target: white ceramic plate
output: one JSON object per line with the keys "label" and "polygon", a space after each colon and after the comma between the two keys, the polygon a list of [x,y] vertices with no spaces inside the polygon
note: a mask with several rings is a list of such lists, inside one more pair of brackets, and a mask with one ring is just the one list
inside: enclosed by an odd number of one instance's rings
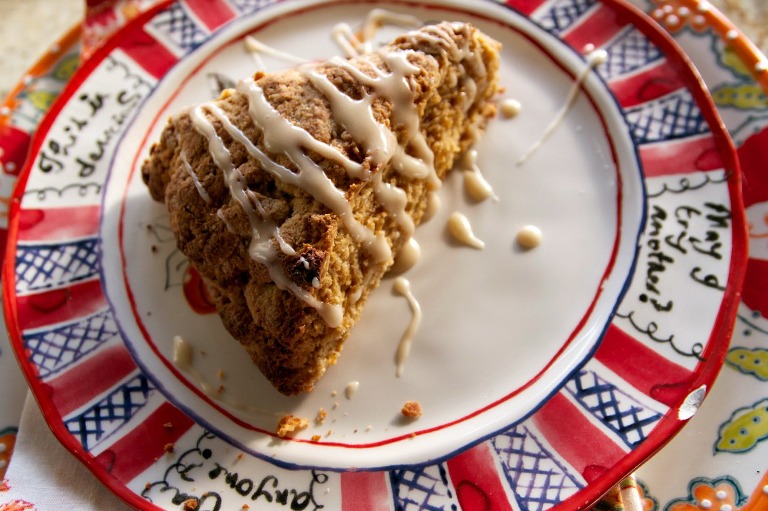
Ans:
{"label": "white ceramic plate", "polygon": [[[507,25],[492,11],[473,13],[451,9],[405,9],[422,20],[459,18],[471,22],[504,44],[501,78],[509,95],[526,105],[517,120],[495,119],[477,147],[478,163],[500,198],[476,204],[464,196],[461,171],[453,174],[440,192],[441,211],[415,234],[425,255],[407,276],[423,310],[423,320],[402,377],[396,377],[395,351],[411,317],[407,300],[392,293],[392,280],[386,281],[371,298],[340,359],[311,394],[297,398],[280,396],[253,366],[214,315],[196,315],[178,286],[167,285],[177,276],[168,267],[182,259],[171,239],[159,240],[155,232],[169,228],[164,206],[153,203],[141,179],[140,166],[169,117],[187,105],[210,100],[209,76],[216,73],[232,77],[254,66],[252,54],[244,47],[243,34],[250,34],[269,46],[310,61],[330,57],[342,51],[329,35],[340,21],[358,26],[372,9],[370,5],[295,6],[287,3],[263,18],[268,28],[254,31],[254,21],[245,18],[231,24],[167,73],[124,136],[115,157],[105,189],[101,230],[105,290],[131,353],[170,400],[217,434],[231,439],[240,449],[290,465],[341,468],[374,468],[439,459],[503,428],[532,412],[593,351],[611,316],[630,273],[644,211],[640,171],[627,126],[606,85],[591,73],[571,112],[540,149],[519,165],[515,163],[541,136],[557,115],[575,80],[589,65],[557,40],[510,12]],[[328,420],[297,435],[296,440],[322,435],[322,442],[275,441],[275,423],[288,413],[313,419],[321,408],[329,413]],[[480,251],[452,243],[445,233],[448,216],[455,211],[464,212],[487,247]],[[173,366],[173,338],[178,335],[195,347],[197,377]],[[515,234],[524,224],[536,224],[545,234],[544,244],[528,254],[516,249]],[[403,421],[399,411],[407,400],[418,399],[426,413],[417,421]],[[226,385],[218,399],[200,391],[201,378],[211,386]],[[360,386],[351,400],[343,396],[349,381]],[[268,70],[286,66],[286,62],[267,63]],[[219,369],[225,371],[224,381],[216,381]],[[556,310],[559,321],[547,321]]]}

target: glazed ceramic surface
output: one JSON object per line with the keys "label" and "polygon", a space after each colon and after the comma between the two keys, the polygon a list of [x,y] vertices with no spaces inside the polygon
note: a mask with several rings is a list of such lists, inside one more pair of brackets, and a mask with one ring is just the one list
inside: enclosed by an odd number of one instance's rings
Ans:
{"label": "glazed ceramic surface", "polygon": [[[12,264],[4,275],[7,317],[26,375],[54,431],[110,488],[133,505],[171,507],[192,497],[203,508],[287,499],[300,508],[426,509],[492,500],[504,508],[578,508],[595,499],[659,447],[697,411],[725,357],[745,255],[744,220],[740,204],[738,164],[714,107],[681,52],[648,20],[621,2],[540,2],[428,4],[315,2],[216,3],[217,9],[201,10],[197,2],[171,3],[133,23],[86,63],[45,125],[21,186],[11,228]],[[407,303],[391,294],[385,280],[340,360],[309,398],[281,398],[243,361],[237,346],[220,327],[195,276],[174,248],[162,207],[148,200],[135,171],[168,114],[183,105],[212,97],[211,76],[236,78],[254,64],[241,39],[248,33],[281,50],[313,59],[339,53],[328,33],[337,22],[360,25],[374,6],[412,14],[423,20],[454,19],[472,21],[505,44],[502,76],[507,96],[523,103],[519,117],[494,119],[478,148],[480,168],[499,194],[499,202],[468,202],[455,175],[443,185],[443,212],[417,231],[425,256],[409,276],[424,305],[425,319],[402,377],[394,377],[394,350],[408,319]],[[484,252],[453,246],[443,237],[444,218],[455,208],[464,211],[488,246]],[[313,418],[321,407],[328,417],[291,440],[276,440],[272,432],[278,416],[288,412]],[[195,375],[172,365],[172,339],[179,334],[195,347]],[[515,249],[514,235],[523,224],[536,224],[545,232],[543,245],[528,253]],[[406,399],[420,399],[426,414],[416,422],[399,421],[398,409]],[[525,159],[574,90],[576,101],[540,148]],[[225,387],[213,397],[199,390],[202,380]],[[605,51],[606,62],[588,70],[595,49]],[[359,390],[348,399],[343,391],[350,382],[359,382]],[[266,59],[269,71],[287,63]],[[371,348],[369,331],[381,336]]]}

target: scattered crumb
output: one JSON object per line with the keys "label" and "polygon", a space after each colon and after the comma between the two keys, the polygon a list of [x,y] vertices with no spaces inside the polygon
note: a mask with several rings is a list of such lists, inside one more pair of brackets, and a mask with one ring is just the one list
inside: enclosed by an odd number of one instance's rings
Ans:
{"label": "scattered crumb", "polygon": [[332,434],[332,430],[330,429],[329,429],[326,434],[326,437],[328,437]]}
{"label": "scattered crumb", "polygon": [[198,509],[198,500],[195,498],[190,498],[186,500],[185,500],[183,504],[183,511],[194,511]]}
{"label": "scattered crumb", "polygon": [[332,406],[333,411],[334,410],[338,408],[339,404],[338,402],[334,402]]}
{"label": "scattered crumb", "polygon": [[224,389],[225,391],[225,386],[222,384],[220,384],[217,388],[216,392],[219,394],[223,393]]}
{"label": "scattered crumb", "polygon": [[247,504],[243,504],[241,508],[243,510],[249,510],[250,508],[250,506],[246,503]]}
{"label": "scattered crumb", "polygon": [[219,380],[223,380],[224,378],[224,371],[221,369],[219,369],[217,373],[217,377]]}
{"label": "scattered crumb", "polygon": [[157,253],[158,249],[156,245],[151,245],[151,252],[153,253]]}
{"label": "scattered crumb", "polygon": [[173,453],[175,448],[174,444],[172,443],[166,443],[163,448],[166,453]]}
{"label": "scattered crumb", "polygon": [[338,394],[339,393],[335,390],[331,392],[331,397],[336,397]]}
{"label": "scattered crumb", "polygon": [[315,418],[315,422],[318,424],[322,424],[325,420],[327,416],[327,412],[322,408],[320,408],[317,413],[316,417]]}
{"label": "scattered crumb", "polygon": [[316,434],[311,437],[311,441],[314,442],[319,442],[321,438],[321,436]]}
{"label": "scattered crumb", "polygon": [[369,432],[373,430],[373,426],[371,425],[367,425],[365,429],[366,432]]}
{"label": "scattered crumb", "polygon": [[201,350],[200,353],[202,356],[206,356],[207,354],[208,353],[204,350]]}
{"label": "scattered crumb", "polygon": [[301,430],[306,428],[309,424],[308,420],[304,418],[296,417],[292,415],[287,415],[281,419],[276,430],[276,434],[281,438],[289,437]]}
{"label": "scattered crumb", "polygon": [[167,422],[163,424],[163,427],[168,430],[173,429],[173,423],[171,422]]}
{"label": "scattered crumb", "polygon": [[148,482],[144,484],[146,485],[144,486],[145,490],[149,490],[152,486],[152,484]]}
{"label": "scattered crumb", "polygon": [[423,412],[420,403],[417,401],[407,401],[403,406],[401,410],[402,415],[409,418],[417,418],[421,416]]}

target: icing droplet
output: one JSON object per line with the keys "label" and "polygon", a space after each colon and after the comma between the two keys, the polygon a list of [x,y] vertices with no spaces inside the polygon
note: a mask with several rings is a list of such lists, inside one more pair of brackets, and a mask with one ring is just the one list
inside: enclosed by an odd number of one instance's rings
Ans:
{"label": "icing droplet", "polygon": [[347,399],[352,399],[352,398],[359,388],[360,383],[358,382],[360,381],[353,381],[349,383],[346,385],[344,392]]}
{"label": "icing droplet", "polygon": [[522,104],[517,100],[509,98],[504,100],[500,103],[500,111],[503,116],[508,119],[516,117],[520,112],[522,108]]}
{"label": "icing droplet", "polygon": [[0,443],[0,454],[5,453],[7,451],[7,447],[6,444],[2,443]]}
{"label": "icing droplet", "polygon": [[729,504],[725,504],[720,507],[720,511],[733,511],[733,507]]}
{"label": "icing droplet", "polygon": [[391,274],[396,275],[404,273],[412,268],[417,263],[421,256],[421,249],[417,241],[412,236],[400,250],[390,271]]}
{"label": "icing droplet", "polygon": [[426,222],[432,218],[437,212],[440,208],[441,204],[441,200],[439,195],[436,191],[432,191],[428,193],[427,200],[427,207],[422,218],[422,223]]}
{"label": "icing droplet", "polygon": [[463,175],[464,177],[464,187],[468,195],[473,199],[477,201],[482,201],[491,198],[495,201],[498,201],[498,196],[496,196],[491,186],[482,174],[479,167],[476,162],[477,158],[477,151],[473,150],[468,150],[461,159],[461,165],[464,169]]}
{"label": "icing droplet", "polygon": [[768,61],[762,60],[755,65],[755,71],[759,73],[763,72],[768,71]]}
{"label": "icing droplet", "polygon": [[448,224],[448,229],[451,235],[458,241],[468,246],[478,249],[482,249],[485,247],[485,243],[474,235],[471,225],[466,216],[459,212],[455,212],[449,217]]}
{"label": "icing droplet", "polygon": [[194,354],[193,350],[190,344],[183,339],[182,337],[177,335],[173,339],[173,359],[174,365],[183,370],[189,370],[192,366]]}
{"label": "icing droplet", "polygon": [[515,239],[522,249],[529,250],[535,248],[541,243],[542,237],[542,232],[538,227],[531,225],[526,225],[519,230]]}
{"label": "icing droplet", "polygon": [[736,39],[738,36],[738,31],[734,29],[730,29],[726,34],[726,38],[731,41]]}
{"label": "icing droplet", "polygon": [[727,497],[727,493],[723,490],[720,490],[716,492],[715,497],[719,500],[723,500]]}
{"label": "icing droplet", "polygon": [[700,503],[700,506],[701,508],[706,510],[711,508],[712,507],[712,503],[711,501],[707,499],[703,499]]}
{"label": "icing droplet", "polygon": [[764,486],[763,485],[762,492],[767,495],[768,495],[768,484]]}

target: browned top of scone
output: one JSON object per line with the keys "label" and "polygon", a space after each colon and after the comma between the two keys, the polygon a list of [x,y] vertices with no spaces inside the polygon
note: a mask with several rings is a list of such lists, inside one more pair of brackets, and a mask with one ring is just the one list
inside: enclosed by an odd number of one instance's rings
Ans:
{"label": "browned top of scone", "polygon": [[[303,189],[284,182],[263,169],[242,144],[234,140],[213,116],[205,114],[230,152],[233,163],[262,205],[265,213],[279,228],[283,238],[296,252],[295,256],[279,253],[279,268],[297,285],[322,302],[340,304],[345,312],[341,326],[331,329],[311,306],[274,284],[267,267],[255,262],[248,252],[253,233],[247,213],[233,198],[208,148],[208,140],[196,130],[188,112],[172,118],[142,168],[142,176],[153,198],[166,203],[178,246],[205,278],[226,328],[243,344],[267,378],[282,392],[290,394],[308,390],[334,360],[370,289],[361,289],[363,300],[350,300],[366,283],[375,285],[392,262],[376,263],[347,231],[340,218]],[[404,36],[392,42],[386,51],[407,51],[409,61],[420,69],[407,78],[422,123],[420,128],[435,155],[435,167],[441,179],[452,166],[455,157],[471,143],[474,131],[482,127],[494,108],[487,101],[496,91],[497,44],[473,30],[453,30],[460,46],[469,36],[473,50],[487,53],[485,75],[471,77],[483,88],[465,109],[466,94],[462,95],[459,74],[473,72],[454,62],[438,42]],[[426,183],[394,172],[388,164],[377,165],[361,144],[335,119],[328,99],[297,69],[271,74],[258,73],[253,77],[272,107],[290,122],[374,173],[381,172],[386,180],[404,189],[408,198],[408,212],[418,224],[425,209]],[[356,218],[375,232],[383,234],[395,254],[405,240],[396,223],[376,202],[368,182],[349,176],[338,162],[306,151],[351,204]],[[265,148],[262,132],[255,126],[248,111],[248,97],[230,89],[213,103],[225,112],[230,121],[273,160],[297,173],[299,169],[285,154],[271,153]],[[345,95],[357,99],[373,92],[340,66],[328,63],[316,66]],[[400,142],[411,138],[403,126],[396,123],[392,104],[383,97],[375,97],[372,108],[376,121],[393,130]],[[356,67],[373,76],[372,63],[386,71],[386,65],[379,54],[349,60]],[[181,156],[182,152],[195,177],[191,176]],[[206,191],[207,199],[199,192],[198,185]]]}

